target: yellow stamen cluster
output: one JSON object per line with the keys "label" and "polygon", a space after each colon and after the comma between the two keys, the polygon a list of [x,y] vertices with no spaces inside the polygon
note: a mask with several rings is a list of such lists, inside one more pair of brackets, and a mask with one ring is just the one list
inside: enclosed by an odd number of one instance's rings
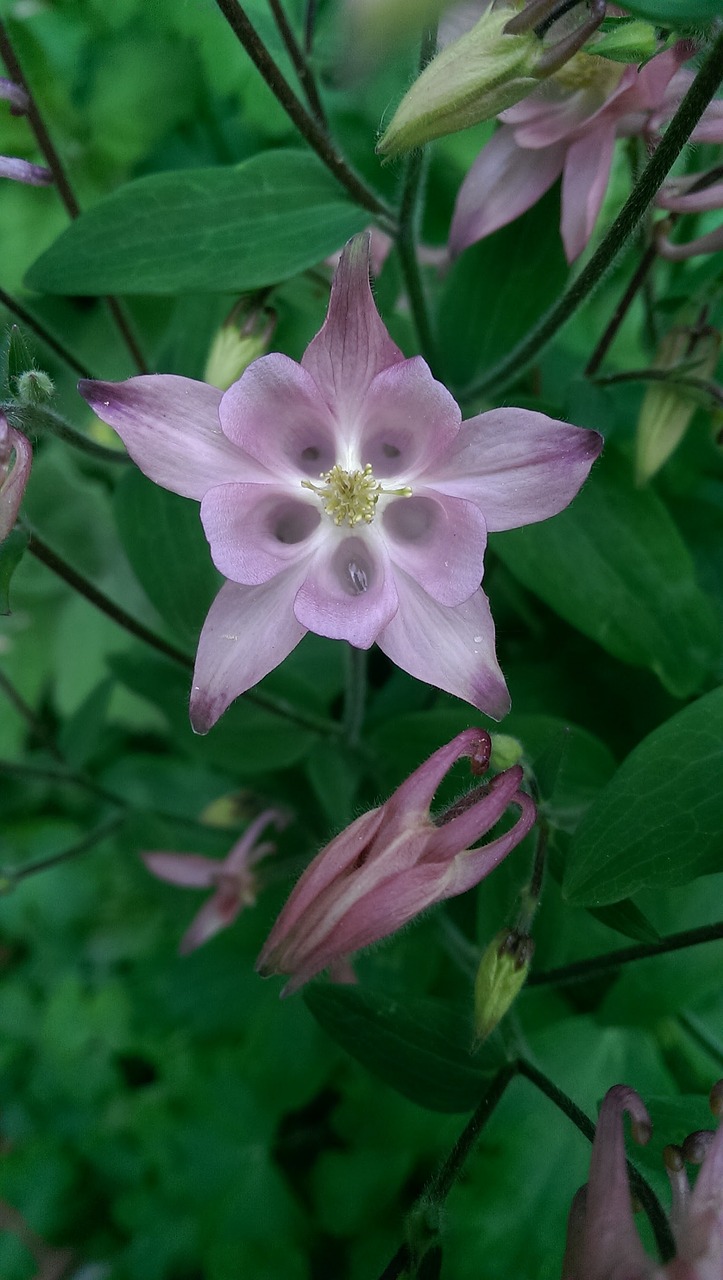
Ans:
{"label": "yellow stamen cluster", "polygon": [[325,510],[337,526],[345,522],[353,527],[362,522],[369,524],[373,521],[379,496],[385,493],[391,493],[401,496],[408,496],[412,491],[406,487],[389,490],[375,479],[371,465],[367,464],[360,470],[348,471],[336,464],[327,472],[321,474],[320,478],[324,483],[320,485],[308,480],[301,481],[302,486],[316,493],[323,501]]}
{"label": "yellow stamen cluster", "polygon": [[623,65],[602,57],[579,52],[560,67],[551,78],[565,89],[571,91],[597,89],[604,99],[615,89],[624,69]]}

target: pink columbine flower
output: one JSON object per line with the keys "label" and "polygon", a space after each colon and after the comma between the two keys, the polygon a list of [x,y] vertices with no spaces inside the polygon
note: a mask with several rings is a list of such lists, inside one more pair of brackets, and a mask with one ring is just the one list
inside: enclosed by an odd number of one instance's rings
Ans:
{"label": "pink columbine flower", "polygon": [[[357,951],[393,933],[432,904],[465,892],[484,879],[527,834],[537,817],[532,799],[520,790],[522,768],[514,766],[468,794],[435,822],[429,809],[441,781],[457,760],[469,756],[474,773],[481,775],[487,767],[491,745],[489,735],[481,729],[467,729],[437,751],[396,790],[385,804],[360,816],[323,849],[302,875],[274,926],[256,964],[262,975],[280,973],[291,975],[281,995],[289,995],[328,966],[336,966]],[[509,831],[478,848],[469,847],[492,829],[510,804],[517,806],[521,814]]]}
{"label": "pink columbine flower", "polygon": [[[723,1125],[714,1133],[695,1133],[681,1147],[666,1147],[665,1158],[673,1196],[671,1223],[677,1254],[665,1267],[653,1261],[643,1248],[634,1221],[626,1164],[622,1119],[626,1110],[632,1117],[634,1139],[645,1144],[652,1133],[648,1112],[635,1090],[619,1084],[608,1092],[602,1104],[594,1140],[588,1185],[576,1194],[569,1216],[567,1245],[561,1280],[720,1280],[723,1275]],[[723,1080],[711,1090],[711,1107],[716,1115],[723,1113]],[[692,1191],[685,1171],[685,1161],[703,1163]]]}
{"label": "pink columbine flower", "polygon": [[277,809],[263,811],[251,824],[223,861],[200,855],[164,852],[150,852],[141,854],[145,865],[158,878],[173,884],[195,889],[214,889],[214,893],[195,916],[179,945],[179,954],[184,955],[196,949],[233,922],[244,908],[255,903],[258,890],[257,878],[254,869],[259,861],[275,850],[274,844],[268,841],[259,842],[258,838],[264,829],[272,823],[281,831],[286,824],[287,818]]}
{"label": "pink columbine flower", "polygon": [[[721,167],[706,174],[692,174],[668,180],[660,190],[655,202],[658,207],[675,214],[695,214],[723,210],[723,180],[713,181],[713,177],[723,175]],[[709,232],[689,241],[680,243],[671,241],[665,230],[658,229],[655,239],[656,249],[661,256],[671,261],[681,261],[696,256],[723,250],[723,224]]]}
{"label": "pink columbine flower", "polygon": [[138,465],[153,480],[174,492],[201,500],[201,518],[215,564],[227,581],[213,604],[201,634],[191,696],[191,723],[205,733],[231,702],[281,662],[308,630],[366,649],[374,642],[398,665],[416,677],[463,698],[497,719],[506,713],[510,699],[495,655],[494,630],[487,599],[480,588],[487,531],[507,529],[547,518],[566,507],[583,483],[602,443],[598,435],[523,409],[500,408],[463,422],[457,404],[420,357],[405,359],[390,337],[374,305],[368,272],[369,236],[349,241],[334,276],[327,319],[298,364],[281,353],[258,358],[224,394],[197,381],[170,375],[140,376],[122,383],[80,382],[80,390],[98,415],[118,431]]}
{"label": "pink columbine flower", "polygon": [[[450,235],[450,250],[455,255],[521,215],[541,198],[562,174],[561,234],[569,263],[582,252],[592,233],[607,189],[616,138],[640,135],[652,148],[692,82],[693,73],[680,67],[682,60],[690,55],[690,46],[682,42],[650,59],[640,70],[581,52],[526,99],[500,114],[501,125],[470,169],[458,195]],[[723,99],[712,102],[690,138],[694,142],[723,142]]]}
{"label": "pink columbine flower", "polygon": [[32,457],[32,448],[26,437],[11,427],[4,414],[0,413],[0,543],[6,538],[14,526],[30,472]]}

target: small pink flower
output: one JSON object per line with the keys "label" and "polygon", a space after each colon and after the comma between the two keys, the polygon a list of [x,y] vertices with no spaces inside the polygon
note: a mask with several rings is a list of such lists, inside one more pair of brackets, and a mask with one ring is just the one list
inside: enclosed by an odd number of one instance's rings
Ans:
{"label": "small pink flower", "polygon": [[0,412],[0,542],[6,538],[14,526],[30,472],[32,457],[32,449],[30,443],[24,436],[9,425],[4,415]]}
{"label": "small pink flower", "polygon": [[[567,258],[570,263],[584,250],[593,230],[607,190],[616,138],[639,135],[652,147],[689,88],[694,73],[681,68],[681,62],[691,54],[690,46],[682,42],[650,59],[640,70],[587,54],[578,54],[538,90],[500,115],[502,124],[472,166],[458,194],[450,235],[450,249],[455,255],[521,215],[538,201],[562,174],[561,232]],[[723,142],[723,99],[712,102],[692,135],[692,141]]]}
{"label": "small pink flower", "polygon": [[565,508],[581,486],[602,444],[598,435],[524,409],[500,408],[463,422],[457,404],[421,358],[405,359],[390,337],[374,305],[368,274],[369,235],[349,241],[335,274],[326,321],[298,364],[281,353],[258,358],[224,394],[204,384],[170,374],[135,377],[123,383],[80,382],[80,390],[98,415],[118,431],[138,465],[153,480],[174,492],[201,500],[201,518],[215,564],[227,580],[210,611],[201,635],[191,695],[191,721],[197,732],[207,732],[231,701],[280,664],[308,630],[367,649],[375,640],[392,661],[416,677],[463,698],[497,719],[506,713],[510,699],[495,655],[494,630],[487,599],[480,588],[487,532],[541,521]]}
{"label": "small pink flower", "polygon": [[[290,994],[327,967],[337,966],[353,953],[393,933],[432,904],[465,892],[486,877],[528,833],[536,818],[535,804],[520,788],[523,769],[516,765],[471,792],[435,822],[429,809],[439,784],[457,760],[468,756],[477,775],[486,770],[491,745],[488,733],[480,729],[468,729],[437,751],[396,790],[385,804],[360,816],[323,849],[302,875],[274,926],[256,964],[261,974],[283,973],[291,976],[281,995]],[[520,809],[520,817],[509,831],[479,848],[469,847],[494,827],[511,803]]]}
{"label": "small pink flower", "polygon": [[272,822],[279,831],[286,825],[286,819],[280,811],[272,809],[262,812],[251,824],[223,861],[194,854],[152,852],[141,854],[146,867],[158,878],[183,887],[215,890],[212,896],[202,907],[181,940],[178,953],[184,955],[196,949],[234,921],[244,907],[254,905],[258,890],[257,880],[254,869],[259,861],[275,850],[274,844],[268,841],[258,843],[259,834]]}
{"label": "small pink flower", "polygon": [[[626,1164],[622,1119],[626,1110],[633,1120],[633,1135],[638,1142],[647,1143],[651,1132],[649,1116],[637,1092],[620,1084],[609,1091],[602,1103],[594,1141],[588,1183],[574,1198],[569,1218],[567,1245],[561,1280],[720,1280],[723,1275],[723,1125],[714,1133],[693,1133],[680,1148],[666,1147],[665,1157],[673,1196],[671,1223],[677,1254],[665,1267],[655,1262],[644,1250],[634,1222]],[[711,1092],[711,1107],[718,1116],[723,1109],[723,1080]],[[685,1161],[703,1164],[692,1191],[685,1169]]]}
{"label": "small pink flower", "polygon": [[[723,181],[710,181],[716,172],[719,176],[722,170],[718,169],[709,175],[693,174],[668,180],[660,190],[655,202],[658,207],[676,214],[693,214],[723,210]],[[723,250],[723,224],[713,230],[692,240],[680,243],[671,241],[664,231],[658,231],[655,240],[657,250],[660,255],[670,261],[681,261],[696,256]]]}

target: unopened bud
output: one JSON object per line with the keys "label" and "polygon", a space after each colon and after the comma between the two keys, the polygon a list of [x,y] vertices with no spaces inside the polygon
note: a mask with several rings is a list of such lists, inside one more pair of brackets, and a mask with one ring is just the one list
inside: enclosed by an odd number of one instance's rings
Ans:
{"label": "unopened bud", "polygon": [[707,403],[703,393],[697,394],[688,387],[676,383],[675,375],[685,375],[701,380],[709,379],[716,367],[721,349],[721,333],[708,327],[700,332],[690,328],[679,326],[670,330],[662,341],[652,368],[671,371],[670,381],[653,383],[647,388],[638,419],[636,438],[636,481],[641,486],[653,477],[675,450],[685,434],[699,403]]}
{"label": "unopened bud", "polygon": [[0,413],[0,543],[6,538],[14,526],[30,472],[32,457],[32,450],[29,442],[21,433],[10,427],[4,414]]}
{"label": "unopened bud", "polygon": [[52,172],[48,168],[38,165],[17,157],[0,156],[0,177],[6,178],[29,185],[40,186],[47,186],[52,184],[54,180]]}
{"label": "unopened bud", "polygon": [[20,373],[15,380],[15,389],[18,402],[24,406],[43,405],[52,399],[55,393],[55,386],[49,375],[44,371],[33,368]]}
{"label": "unopened bud", "polygon": [[266,352],[276,324],[276,315],[272,311],[255,310],[245,315],[239,324],[238,307],[234,309],[218,332],[212,344],[207,361],[203,381],[224,391],[238,380],[249,365]]}
{"label": "unopened bud", "polygon": [[524,750],[520,741],[511,735],[501,734],[492,734],[492,748],[490,760],[490,767],[497,772],[501,772],[519,763],[523,756]]}
{"label": "unopened bud", "polygon": [[199,819],[203,824],[215,827],[232,827],[243,821],[249,821],[253,813],[253,795],[247,791],[236,791],[219,796],[204,807]]}
{"label": "unopened bud", "polygon": [[527,977],[534,950],[534,942],[529,936],[512,929],[503,929],[495,937],[483,954],[475,981],[474,1004],[475,1038],[477,1043],[486,1039],[505,1015],[519,993]]}
{"label": "unopened bud", "polygon": [[638,64],[651,58],[661,51],[661,43],[654,25],[644,20],[624,18],[616,21],[612,29],[596,35],[594,39],[586,48],[586,52],[617,62]]}

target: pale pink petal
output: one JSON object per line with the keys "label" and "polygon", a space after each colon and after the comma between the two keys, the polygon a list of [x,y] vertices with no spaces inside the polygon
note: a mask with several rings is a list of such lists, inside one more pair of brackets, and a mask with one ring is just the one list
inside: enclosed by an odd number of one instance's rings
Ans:
{"label": "pale pink petal", "polygon": [[446,860],[471,846],[497,824],[514,798],[523,779],[522,767],[517,765],[494,777],[490,782],[470,793],[461,811],[447,821],[443,817],[435,830],[426,860]]}
{"label": "pale pink petal", "polygon": [[[471,727],[462,731],[449,742],[439,748],[398,787],[383,807],[386,831],[391,824],[398,824],[400,829],[408,822],[410,814],[428,816],[435,794],[443,779],[458,760],[469,756],[477,776],[481,776],[487,769],[491,750],[491,740],[486,730],[478,727]],[[430,824],[428,831],[430,838],[436,835],[437,828]]]}
{"label": "pale pink petal", "polygon": [[216,884],[223,869],[223,861],[194,854],[154,852],[141,854],[142,859],[149,871],[158,878],[176,885],[191,888],[208,888]]}
{"label": "pale pink petal", "polygon": [[654,1266],[643,1248],[634,1223],[628,1179],[623,1128],[623,1112],[628,1111],[633,1119],[634,1133],[638,1140],[646,1142],[650,1135],[650,1121],[646,1110],[638,1094],[629,1087],[618,1085],[609,1090],[601,1106],[593,1146],[588,1184],[585,1235],[586,1280],[640,1280],[654,1272]]}
{"label": "pale pink petal", "polygon": [[337,460],[334,420],[309,373],[286,355],[273,353],[253,362],[238,381],[226,391],[220,402],[219,415],[224,433],[234,444],[245,450],[273,473],[274,479],[308,477],[315,478],[332,467]]}
{"label": "pale pink petal", "polygon": [[279,809],[266,809],[251,822],[242,836],[232,847],[223,864],[225,873],[231,875],[253,866],[273,850],[274,846],[268,842],[257,843],[258,838],[264,829],[272,823],[281,832],[289,819]]}
{"label": "pale pink petal", "polygon": [[119,383],[81,380],[77,387],[97,416],[110,425],[124,441],[130,455],[144,473],[161,486],[183,496],[200,499],[211,486],[234,480],[252,481],[269,477],[254,461],[229,442],[222,432],[218,412],[221,394],[217,389],[185,377],[158,374],[134,377]]}
{"label": "pale pink petal", "polygon": [[544,520],[562,511],[577,494],[604,442],[597,432],[572,426],[537,412],[514,408],[499,408],[464,422],[454,450],[442,469],[431,469],[427,482],[430,487],[475,503],[483,514],[489,531],[501,531]]}
{"label": "pale pink petal", "polygon": [[455,255],[518,217],[538,201],[562,172],[566,149],[562,143],[534,154],[516,146],[513,130],[502,126],[485,146],[469,171],[458,193],[450,233],[450,251]]}
{"label": "pale pink petal", "polygon": [[274,668],[296,647],[306,631],[293,614],[292,601],[299,584],[299,567],[294,565],[265,584],[249,587],[227,582],[221,589],[210,609],[201,633],[194,672],[190,704],[191,723],[196,733],[206,733],[235,698],[253,686]]}
{"label": "pale pink petal", "polygon": [[6,178],[26,184],[36,186],[47,186],[52,184],[54,180],[52,172],[46,167],[34,164],[23,159],[15,157],[0,156],[0,178]]}
{"label": "pale pink petal", "polygon": [[535,804],[526,793],[518,791],[510,798],[510,803],[518,806],[520,814],[513,826],[504,834],[478,849],[474,848],[458,853],[448,871],[442,890],[442,898],[448,898],[466,892],[493,871],[514,847],[515,848],[534,826],[537,816]]}
{"label": "pale pink petal", "polygon": [[697,256],[723,251],[723,224],[713,231],[688,242],[680,243],[674,243],[666,237],[660,236],[656,238],[656,249],[659,255],[669,261],[678,262]]}
{"label": "pale pink petal", "polygon": [[651,111],[665,105],[668,113],[672,115],[695,78],[693,71],[682,68],[682,63],[691,56],[691,46],[686,42],[679,41],[672,48],[665,50],[644,64],[634,80],[635,108]]}
{"label": "pale pink petal", "polygon": [[453,607],[439,605],[400,569],[395,575],[400,609],[376,641],[393,662],[413,676],[467,701],[494,719],[501,720],[510,708],[509,694],[495,655],[494,628],[487,599],[481,590],[463,604]]}
{"label": "pale pink petal", "polygon": [[578,1280],[585,1275],[584,1239],[586,1208],[587,1186],[582,1186],[576,1193],[573,1199],[568,1218],[565,1254],[563,1261],[561,1280]]}
{"label": "pale pink petal", "polygon": [[358,978],[354,969],[350,961],[347,957],[342,956],[332,960],[328,966],[329,978],[333,983],[340,985],[358,985]]}
{"label": "pale pink petal", "polygon": [[0,413],[0,543],[6,538],[14,527],[30,473],[32,458],[32,449],[30,443],[24,435],[9,426],[4,416]]}
{"label": "pale pink petal", "polygon": [[319,500],[297,481],[297,488],[273,484],[227,484],[210,489],[201,503],[201,518],[214,563],[224,577],[236,583],[256,585],[267,581],[286,568],[309,556],[315,544],[314,536],[321,522],[322,512]]}
{"label": "pale pink petal", "polygon": [[334,639],[343,639],[360,648],[369,648],[397,611],[398,600],[392,567],[382,539],[351,530],[347,533],[329,541],[313,558],[294,602],[294,613],[304,628]]}
{"label": "pale pink petal", "polygon": [[242,901],[237,887],[231,881],[221,885],[217,891],[200,909],[191,922],[179,945],[179,954],[185,955],[200,947],[207,941],[232,923],[240,913],[244,905],[248,905],[248,900]]}
{"label": "pale pink petal", "polygon": [[710,103],[690,137],[691,142],[700,143],[719,144],[723,143],[723,98],[716,98]]}
{"label": "pale pink petal", "polygon": [[358,455],[362,465],[371,464],[376,479],[393,480],[396,476],[410,478],[425,468],[437,457],[451,447],[460,429],[461,413],[457,404],[445,387],[434,379],[425,361],[420,356],[398,363],[377,375],[370,385],[360,406],[356,424],[358,436]]}
{"label": "pale pink petal", "polygon": [[479,587],[483,574],[483,560],[486,541],[486,525],[480,510],[470,502],[428,489],[415,489],[413,496],[388,501],[381,515],[381,527],[391,560],[409,575],[440,604],[455,606],[470,598]]}
{"label": "pale pink petal", "polygon": [[716,183],[697,191],[690,191],[689,187],[698,179],[693,175],[688,178],[668,181],[660,190],[655,202],[660,207],[675,213],[695,213],[712,211],[723,208],[723,182]]}
{"label": "pale pink petal", "polygon": [[572,263],[585,247],[593,231],[607,189],[615,144],[615,126],[607,123],[594,132],[590,132],[570,145],[564,163],[562,189],[561,231],[567,260]]}
{"label": "pale pink petal", "polygon": [[392,341],[375,306],[369,279],[370,233],[364,233],[348,241],[333,280],[327,317],[322,328],[307,348],[302,360],[303,367],[311,375],[325,400],[340,422],[349,414],[354,414],[374,377],[384,369],[404,359],[402,353]]}
{"label": "pale pink petal", "polygon": [[[680,1228],[679,1251],[682,1257],[693,1262],[700,1260],[700,1280],[708,1280],[708,1276],[717,1277],[723,1274],[723,1123],[714,1134],[707,1136],[707,1149],[688,1204],[684,1222]],[[720,1082],[717,1088],[720,1093]]]}

